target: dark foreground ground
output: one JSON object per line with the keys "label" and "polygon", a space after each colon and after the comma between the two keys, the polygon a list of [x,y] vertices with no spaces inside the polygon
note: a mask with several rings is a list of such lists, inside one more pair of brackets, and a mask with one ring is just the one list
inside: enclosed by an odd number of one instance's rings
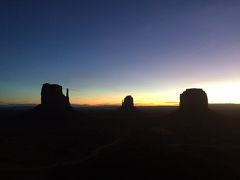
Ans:
{"label": "dark foreground ground", "polygon": [[196,113],[184,113],[173,107],[142,107],[134,112],[121,112],[116,110],[100,109],[102,108],[67,111],[59,110],[52,112],[46,112],[31,110],[1,109],[0,114],[1,119],[0,126],[0,179],[17,180],[21,179],[28,180],[65,179],[69,180],[76,179],[187,179],[240,179],[240,106],[227,105],[218,106],[211,106],[212,111]]}

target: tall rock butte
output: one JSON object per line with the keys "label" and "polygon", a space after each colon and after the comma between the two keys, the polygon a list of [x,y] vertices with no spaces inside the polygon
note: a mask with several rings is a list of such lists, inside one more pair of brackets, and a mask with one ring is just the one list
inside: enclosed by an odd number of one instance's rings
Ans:
{"label": "tall rock butte", "polygon": [[128,95],[129,96],[126,96],[122,102],[122,104],[121,109],[124,110],[134,110],[135,109],[134,106],[134,101],[132,96]]}
{"label": "tall rock butte", "polygon": [[62,92],[62,86],[56,84],[52,84],[46,83],[42,85],[41,94],[41,105],[39,105],[43,108],[50,108],[59,109],[57,108],[65,109],[71,107],[69,100],[68,89],[66,91],[66,97]]}
{"label": "tall rock butte", "polygon": [[186,89],[180,96],[180,110],[186,111],[189,112],[195,111],[193,112],[199,111],[203,111],[208,110],[208,98],[206,93],[201,89],[191,88],[193,89]]}

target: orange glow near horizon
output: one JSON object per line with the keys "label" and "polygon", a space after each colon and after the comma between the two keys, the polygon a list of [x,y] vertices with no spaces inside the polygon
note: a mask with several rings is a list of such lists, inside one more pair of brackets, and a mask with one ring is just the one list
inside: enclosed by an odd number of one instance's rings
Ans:
{"label": "orange glow near horizon", "polygon": [[[113,105],[120,106],[123,98],[128,95],[132,95],[134,99],[134,104],[137,106],[178,106],[179,102],[179,96],[185,89],[193,87],[197,88],[201,88],[207,93],[209,102],[211,104],[219,103],[223,104],[225,103],[240,104],[240,80],[234,80],[230,81],[224,81],[206,82],[197,84],[193,84],[189,87],[180,87],[182,88],[173,87],[169,90],[165,90],[158,92],[160,90],[156,90],[151,93],[143,92],[121,93],[112,93],[90,94],[82,94],[70,92],[70,100],[71,104],[78,105],[100,106],[103,105]],[[16,99],[1,99],[0,104],[40,104],[40,97],[36,98],[23,98]]]}
{"label": "orange glow near horizon", "polygon": [[[193,84],[187,87],[181,88],[176,87],[158,92],[155,91],[151,93],[143,92],[134,92],[129,94],[133,96],[134,100],[134,104],[137,106],[178,106],[179,102],[179,97],[182,92],[189,88],[201,88],[207,93],[209,102],[210,104],[221,103],[229,103],[236,104],[240,103],[240,80],[236,79],[237,80],[231,80],[208,82],[202,82],[198,84]],[[118,94],[114,93],[112,94],[95,96],[81,97],[74,96],[70,99],[72,104],[76,104],[97,105],[121,105],[122,100],[128,93],[122,94],[124,93]]]}

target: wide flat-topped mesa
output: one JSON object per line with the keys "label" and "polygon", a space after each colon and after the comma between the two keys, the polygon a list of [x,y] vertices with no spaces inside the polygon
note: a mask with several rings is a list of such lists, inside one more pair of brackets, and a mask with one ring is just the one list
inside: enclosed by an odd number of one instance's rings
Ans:
{"label": "wide flat-topped mesa", "polygon": [[180,110],[189,111],[199,111],[208,110],[208,98],[206,93],[201,89],[191,88],[193,89],[186,89],[180,96]]}
{"label": "wide flat-topped mesa", "polygon": [[122,102],[122,104],[121,109],[124,110],[134,110],[135,108],[134,109],[134,104],[133,97],[131,95],[127,95],[129,96],[126,96]]}
{"label": "wide flat-topped mesa", "polygon": [[71,107],[70,104],[69,100],[68,89],[66,91],[66,97],[62,92],[62,86],[56,84],[52,84],[46,83],[42,85],[41,94],[41,105],[42,107],[51,108],[67,108]]}

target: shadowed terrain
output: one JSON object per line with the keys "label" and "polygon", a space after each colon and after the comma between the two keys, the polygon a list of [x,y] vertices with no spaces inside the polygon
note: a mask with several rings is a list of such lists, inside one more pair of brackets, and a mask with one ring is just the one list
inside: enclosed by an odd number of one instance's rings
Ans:
{"label": "shadowed terrain", "polygon": [[[73,110],[59,114],[55,113],[40,113],[32,110],[26,112],[21,111],[1,110],[1,164],[1,179],[60,179],[77,179],[81,178],[88,179],[95,179],[101,177],[108,179],[128,179],[137,178],[141,179],[152,178],[162,178],[166,179],[174,177],[216,179],[234,179],[239,176],[240,142],[239,124],[240,116],[239,109],[228,109],[226,105],[225,110],[210,111],[205,114],[195,116],[191,114],[185,114],[170,107],[169,109],[162,107],[141,107],[139,112],[128,113],[124,113],[117,111],[108,111],[99,109],[77,110]],[[225,115],[229,112],[236,112],[234,117]]]}

